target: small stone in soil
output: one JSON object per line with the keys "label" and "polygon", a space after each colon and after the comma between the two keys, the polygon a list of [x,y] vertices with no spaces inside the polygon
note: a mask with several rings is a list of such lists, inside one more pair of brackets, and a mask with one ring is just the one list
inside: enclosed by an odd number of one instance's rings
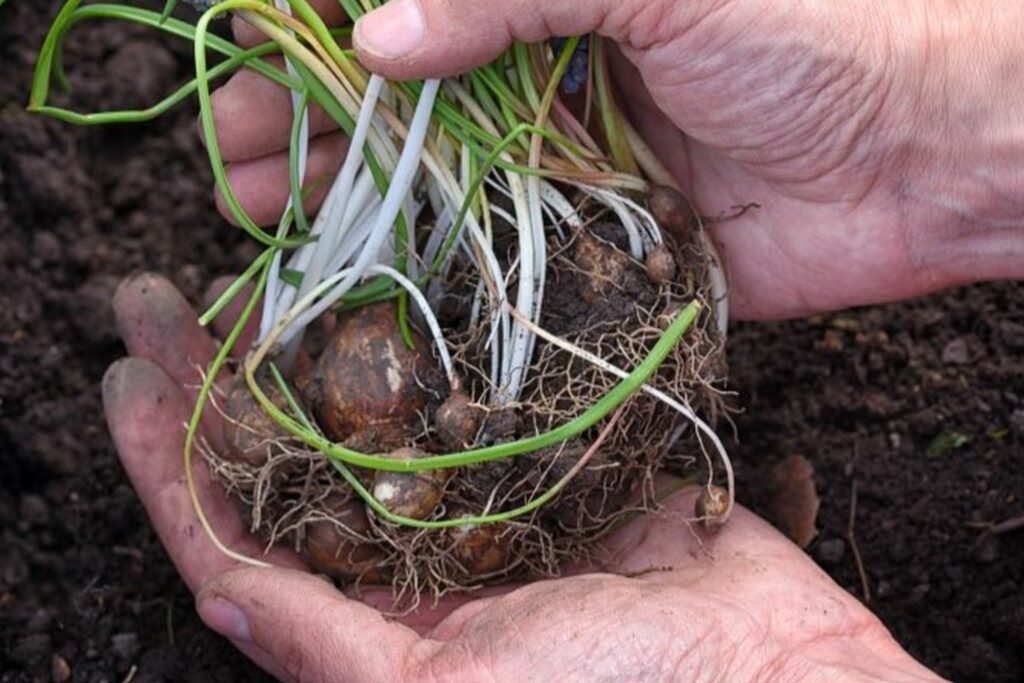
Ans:
{"label": "small stone in soil", "polygon": [[46,609],[40,609],[35,611],[29,619],[25,627],[26,632],[35,634],[44,633],[48,631],[53,621],[53,616],[52,612]]}
{"label": "small stone in soil", "polygon": [[38,231],[33,237],[32,254],[44,263],[48,264],[56,262],[60,260],[62,253],[62,246],[60,241],[51,231]]}
{"label": "small stone in soil", "polygon": [[826,565],[834,566],[840,562],[845,554],[845,542],[841,539],[830,539],[821,542],[817,549],[817,556],[820,562]]}
{"label": "small stone in soil", "polygon": [[976,561],[983,564],[989,564],[996,561],[999,555],[999,540],[993,535],[987,534],[978,541],[974,548],[973,556]]}
{"label": "small stone in soil", "polygon": [[1020,437],[1024,437],[1024,408],[1017,408],[1011,415],[1009,423],[1011,431],[1016,435]]}
{"label": "small stone in soil", "polygon": [[111,641],[112,649],[121,659],[126,661],[131,659],[134,655],[138,646],[138,636],[134,633],[120,633],[112,636]]}
{"label": "small stone in soil", "polygon": [[943,349],[941,356],[943,362],[949,365],[966,365],[970,360],[970,356],[966,338],[960,337],[949,342]]}
{"label": "small stone in soil", "polygon": [[1012,349],[1024,349],[1024,324],[1013,322],[1008,320],[1004,320],[999,324],[999,328],[1003,341]]}
{"label": "small stone in soil", "polygon": [[20,514],[22,519],[30,524],[46,524],[49,517],[49,512],[47,503],[42,497],[34,494],[26,494],[22,496],[20,508]]}
{"label": "small stone in soil", "polygon": [[491,413],[486,417],[480,438],[481,445],[490,445],[514,438],[521,428],[522,424],[518,412],[512,409],[506,409]]}
{"label": "small stone in soil", "polygon": [[51,653],[51,637],[47,634],[33,634],[21,638],[15,641],[8,654],[12,661],[26,668],[34,668],[47,659]]}
{"label": "small stone in soil", "polygon": [[9,587],[13,587],[19,585],[28,577],[29,570],[28,565],[20,552],[16,549],[7,550],[6,557],[0,555],[0,579]]}
{"label": "small stone in soil", "polygon": [[51,679],[56,683],[66,683],[71,677],[71,668],[65,659],[58,654],[54,654],[51,661]]}
{"label": "small stone in soil", "polygon": [[913,604],[918,604],[924,601],[931,589],[930,583],[921,583],[914,587],[910,592],[907,601]]}
{"label": "small stone in soil", "polygon": [[167,680],[179,680],[184,667],[185,656],[181,649],[173,646],[163,646],[150,649],[142,656],[138,666],[138,679],[162,681]]}

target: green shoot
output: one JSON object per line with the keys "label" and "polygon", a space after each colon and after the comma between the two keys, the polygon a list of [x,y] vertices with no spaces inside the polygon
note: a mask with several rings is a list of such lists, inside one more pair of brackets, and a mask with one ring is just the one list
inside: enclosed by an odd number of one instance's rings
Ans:
{"label": "green shoot", "polygon": [[[584,224],[571,193],[597,202],[620,216],[638,257],[660,238],[643,211],[623,194],[648,188],[641,171],[663,183],[667,175],[632,130],[615,100],[602,40],[592,35],[584,110],[572,113],[559,98],[559,87],[581,39],[571,37],[557,56],[548,46],[516,43],[493,62],[446,81],[387,83],[365,71],[341,40],[351,31],[328,28],[307,0],[288,0],[287,6],[263,0],[224,0],[205,10],[194,25],[172,16],[179,0],[166,0],[161,13],[123,5],[68,0],[54,21],[42,47],[32,83],[29,109],[74,124],[87,126],[150,121],[195,96],[213,177],[235,222],[264,249],[199,320],[206,326],[251,285],[241,316],[207,369],[188,427],[184,454],[188,487],[204,530],[221,550],[237,560],[260,564],[222,545],[200,506],[192,469],[194,448],[216,379],[262,299],[263,313],[259,339],[241,367],[249,388],[265,412],[299,441],[323,454],[339,475],[381,519],[412,528],[438,529],[506,521],[532,513],[554,499],[585,462],[521,506],[477,516],[424,521],[393,515],[353,474],[354,467],[400,472],[462,468],[552,448],[597,429],[594,451],[627,402],[639,392],[653,393],[646,385],[698,319],[702,307],[696,300],[684,309],[631,372],[620,371],[620,382],[562,425],[515,441],[412,460],[396,460],[357,451],[327,439],[288,389],[289,358],[309,323],[327,309],[343,311],[377,301],[397,298],[398,325],[406,345],[414,344],[409,317],[410,292],[421,313],[427,310],[426,290],[441,283],[456,256],[472,263],[482,324],[490,326],[492,406],[515,403],[533,354],[543,302],[550,230],[561,221],[574,230]],[[49,104],[50,84],[67,85],[62,47],[74,26],[88,20],[118,20],[149,27],[193,44],[195,77],[156,103],[141,110],[81,113]],[[212,111],[212,84],[246,67],[297,94],[289,142],[289,206],[274,231],[257,224],[236,196],[228,177]],[[343,133],[356,138],[342,172],[332,179],[306,179],[302,161],[308,141],[303,123],[312,104],[323,108]],[[242,49],[211,33],[211,23],[231,11],[267,37],[263,45]],[[493,226],[498,209],[492,191],[509,196],[508,220],[518,232],[516,257],[508,264],[495,251]],[[255,377],[265,367],[289,405],[283,410],[270,401]],[[383,4],[377,0],[338,0],[351,21]],[[307,214],[309,194],[324,183],[330,187],[318,214]],[[442,332],[431,314],[435,342],[447,354]],[[288,58],[287,72],[266,60],[278,54]],[[433,227],[420,222],[424,215],[433,215]]]}

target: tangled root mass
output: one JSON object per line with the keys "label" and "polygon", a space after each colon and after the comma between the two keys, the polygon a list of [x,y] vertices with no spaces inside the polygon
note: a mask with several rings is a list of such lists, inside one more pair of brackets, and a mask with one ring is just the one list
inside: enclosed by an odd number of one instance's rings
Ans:
{"label": "tangled root mass", "polygon": [[[652,474],[661,468],[692,475],[704,445],[675,410],[645,393],[631,397],[610,426],[608,420],[577,437],[540,451],[449,471],[408,474],[356,472],[362,481],[387,508],[418,519],[451,519],[511,509],[527,503],[571,471],[603,428],[608,428],[601,446],[556,497],[531,515],[501,523],[434,530],[398,526],[375,516],[322,456],[232,404],[245,401],[232,394],[225,403],[228,440],[243,447],[226,453],[204,452],[219,479],[244,502],[254,531],[270,544],[288,544],[306,557],[312,568],[345,583],[391,583],[403,604],[413,604],[422,593],[443,594],[517,576],[554,576],[564,562],[589,558],[596,539],[631,515],[657,507]],[[296,378],[297,390],[325,433],[348,446],[374,453],[399,451],[396,457],[443,453],[499,443],[545,432],[580,415],[619,382],[617,377],[561,346],[538,339],[520,401],[502,410],[484,409],[491,394],[487,325],[474,319],[470,309],[477,284],[454,264],[439,309],[462,385],[447,389],[425,342],[419,337],[410,349],[398,333],[393,306],[369,307],[342,314],[317,363],[305,363],[313,372]],[[563,241],[550,243],[545,304],[540,326],[574,346],[629,371],[647,355],[678,311],[695,298],[707,305],[694,326],[648,383],[700,412],[715,415],[722,409],[718,382],[726,372],[708,285],[709,257],[696,237],[677,230],[642,263],[628,256],[622,227],[601,217]]]}

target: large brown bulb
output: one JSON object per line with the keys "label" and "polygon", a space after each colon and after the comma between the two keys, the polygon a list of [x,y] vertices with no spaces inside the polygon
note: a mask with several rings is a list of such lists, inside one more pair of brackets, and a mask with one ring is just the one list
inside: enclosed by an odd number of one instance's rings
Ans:
{"label": "large brown bulb", "polygon": [[[372,489],[374,497],[393,514],[419,520],[428,519],[442,501],[446,482],[451,472],[447,470],[424,470],[416,472],[396,472],[380,470],[375,472]],[[412,460],[427,457],[426,453],[414,448],[402,448],[386,456],[396,460]]]}
{"label": "large brown bulb", "polygon": [[369,524],[362,501],[352,500],[333,493],[324,503],[325,511],[334,521],[314,521],[306,525],[302,555],[315,572],[325,574],[336,580],[346,582],[359,580],[366,583],[378,583],[387,579],[388,573],[384,565],[385,555],[376,545],[358,538],[369,530]]}
{"label": "large brown bulb", "polygon": [[647,198],[648,208],[660,227],[680,239],[686,240],[690,235],[695,216],[690,203],[682,193],[672,187],[656,185],[651,188]]}
{"label": "large brown bulb", "polygon": [[583,280],[580,293],[583,300],[590,303],[604,299],[614,288],[622,288],[630,263],[630,258],[612,244],[599,239],[587,230],[581,230],[576,241],[574,259],[576,264],[586,276]]}
{"label": "large brown bulb", "polygon": [[483,525],[468,525],[450,530],[451,549],[456,559],[469,576],[478,577],[503,571],[508,567],[511,557],[511,540],[508,526],[502,522]]}
{"label": "large brown bulb", "polygon": [[454,451],[470,449],[476,440],[480,426],[483,410],[473,405],[469,396],[461,391],[452,393],[441,406],[437,409],[434,420],[435,429],[444,446]]}
{"label": "large brown bulb", "polygon": [[341,316],[318,361],[314,377],[314,397],[315,414],[321,428],[333,439],[361,449],[379,452],[393,450],[408,444],[424,429],[421,414],[435,394],[440,377],[422,337],[413,333],[414,349],[407,347],[400,334],[395,304],[385,303],[362,307]]}
{"label": "large brown bulb", "polygon": [[[282,441],[291,437],[291,433],[275,421],[256,400],[243,374],[239,373],[233,380],[224,407],[223,429],[227,450],[223,457],[234,462],[260,467],[273,456],[281,452]],[[273,404],[286,413],[288,409],[287,399],[274,383],[257,376],[258,384]]]}

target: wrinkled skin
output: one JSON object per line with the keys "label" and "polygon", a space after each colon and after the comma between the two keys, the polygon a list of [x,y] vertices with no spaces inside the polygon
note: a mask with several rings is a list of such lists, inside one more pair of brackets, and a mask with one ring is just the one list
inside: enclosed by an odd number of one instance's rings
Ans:
{"label": "wrinkled skin", "polygon": [[[156,529],[187,585],[196,593],[199,612],[209,626],[226,636],[267,671],[288,681],[463,681],[860,680],[915,681],[938,680],[902,651],[876,617],[833,582],[799,549],[750,512],[739,508],[728,525],[711,537],[688,525],[697,491],[687,490],[670,499],[663,514],[635,521],[605,542],[599,565],[568,568],[569,578],[487,589],[472,595],[445,599],[392,622],[377,611],[390,609],[390,588],[364,588],[360,594],[346,595],[309,573],[298,557],[282,548],[261,557],[261,543],[249,535],[236,507],[199,460],[193,464],[202,504],[219,538],[235,551],[272,562],[273,568],[249,568],[221,554],[203,532],[188,497],[182,464],[183,424],[190,414],[198,378],[195,368],[207,365],[216,349],[213,338],[195,322],[195,312],[166,279],[145,274],[123,283],[114,302],[120,329],[131,357],[113,364],[104,379],[103,394],[110,430],[124,465]],[[223,447],[218,413],[211,410],[203,417],[203,434],[215,448]],[[228,310],[212,326],[223,333],[234,310]]]}
{"label": "wrinkled skin", "polygon": [[[355,27],[354,44],[367,67],[394,78],[454,73],[490,59],[514,38],[528,41],[597,30],[620,45],[612,63],[632,119],[705,214],[716,215],[750,201],[763,208],[712,227],[730,276],[735,317],[776,318],[903,298],[959,283],[1024,275],[1024,71],[1017,45],[1024,6],[1009,0],[988,3],[916,2],[821,3],[745,0],[397,0]],[[387,591],[346,597],[309,575],[295,556],[277,550],[268,558],[276,569],[243,568],[217,551],[199,529],[182,482],[180,426],[194,397],[194,364],[205,365],[215,347],[178,294],[166,282],[146,277],[123,286],[116,305],[131,358],[110,368],[103,389],[110,427],[122,459],[166,546],[196,598],[202,618],[268,670],[289,681],[724,680],[935,680],[897,646],[879,622],[770,527],[742,509],[714,538],[698,538],[680,519],[692,511],[692,491],[669,500],[665,515],[639,520],[607,540],[607,559],[601,567],[577,567],[570,578],[495,589],[419,611],[399,622],[385,620],[374,607],[387,607]],[[215,95],[216,129],[237,195],[257,222],[275,223],[287,199],[288,93],[244,70]],[[256,553],[259,548],[201,464],[196,465],[203,504],[221,538],[238,551]],[[322,112],[314,110],[309,182],[337,169],[347,146]],[[332,0],[312,0],[330,24],[340,21],[340,7]],[[240,44],[260,40],[251,28],[235,23]],[[216,447],[217,416],[207,414],[202,426]]]}
{"label": "wrinkled skin", "polygon": [[[407,23],[389,7],[383,22],[360,21],[353,36],[361,61],[373,70],[396,78],[434,76],[461,71],[494,57],[513,38],[530,41],[597,30],[622,46],[612,65],[632,119],[704,214],[716,217],[753,201],[762,208],[712,228],[728,269],[734,318],[778,318],[904,298],[972,280],[1024,277],[1024,63],[1018,48],[1024,5],[1010,0],[982,3],[888,1],[847,3],[745,0],[410,0],[390,6],[422,8],[422,43],[398,55]],[[251,72],[242,72],[213,96],[217,127],[236,191],[258,222],[276,223],[287,197],[287,144],[291,118],[288,94]],[[310,163],[311,181],[338,167],[347,146],[323,112],[314,110],[313,127],[319,134]],[[341,21],[336,0],[314,0],[329,22]],[[259,34],[236,20],[236,32],[242,44],[260,42]]]}

